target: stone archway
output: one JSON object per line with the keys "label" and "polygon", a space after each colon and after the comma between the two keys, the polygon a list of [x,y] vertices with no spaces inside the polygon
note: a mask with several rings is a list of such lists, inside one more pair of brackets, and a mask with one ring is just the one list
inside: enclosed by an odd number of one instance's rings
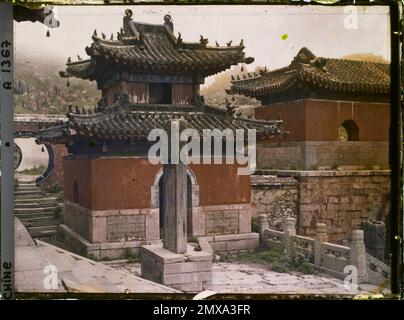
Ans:
{"label": "stone archway", "polygon": [[341,141],[359,141],[359,128],[355,121],[351,120],[345,120],[340,126],[338,130],[338,140]]}
{"label": "stone archway", "polygon": [[[190,183],[187,183],[188,197],[188,212],[187,219],[188,235],[196,235],[194,231],[195,229],[194,216],[200,211],[199,208],[200,199],[199,188],[196,177],[195,173],[187,166],[187,179]],[[160,168],[155,177],[153,184],[151,188],[151,210],[159,210],[160,217],[159,220],[159,230],[161,230],[161,222],[162,220],[160,207],[161,199],[160,184],[162,180],[163,172],[163,168]]]}

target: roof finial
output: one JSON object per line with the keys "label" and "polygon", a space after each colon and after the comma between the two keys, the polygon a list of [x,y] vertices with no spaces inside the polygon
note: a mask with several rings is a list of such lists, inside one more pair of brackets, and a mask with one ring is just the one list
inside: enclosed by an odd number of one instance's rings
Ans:
{"label": "roof finial", "polygon": [[126,17],[131,18],[133,14],[132,10],[128,9],[125,10],[125,15]]}
{"label": "roof finial", "polygon": [[111,35],[110,40],[114,40],[113,33],[111,33]]}
{"label": "roof finial", "polygon": [[215,43],[217,48],[218,47],[220,46],[218,42],[216,41]]}
{"label": "roof finial", "polygon": [[97,37],[97,30],[95,29],[93,33],[93,36],[96,37]]}
{"label": "roof finial", "polygon": [[81,61],[83,59],[79,56],[81,55],[77,55],[78,60]]}
{"label": "roof finial", "polygon": [[239,46],[244,48],[244,46],[243,39],[241,39]]}
{"label": "roof finial", "polygon": [[232,43],[232,40],[226,43],[228,48],[229,47],[230,47]]}
{"label": "roof finial", "polygon": [[178,32],[177,43],[177,45],[181,45],[182,43],[182,39],[181,34],[182,33]]}
{"label": "roof finial", "polygon": [[200,37],[200,43],[203,47],[207,47],[206,46],[208,42],[208,38],[204,38],[201,34]]}
{"label": "roof finial", "polygon": [[174,30],[172,18],[170,14],[166,14],[164,17],[164,25],[168,27],[168,28],[173,34]]}
{"label": "roof finial", "polygon": [[71,57],[68,57],[67,63],[71,63]]}
{"label": "roof finial", "polygon": [[105,39],[106,39],[106,35],[103,33],[102,34],[102,38]]}

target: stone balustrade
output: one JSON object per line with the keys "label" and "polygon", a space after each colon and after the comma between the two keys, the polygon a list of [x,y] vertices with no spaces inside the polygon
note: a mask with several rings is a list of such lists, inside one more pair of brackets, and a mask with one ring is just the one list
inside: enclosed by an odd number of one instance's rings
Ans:
{"label": "stone balustrade", "polygon": [[368,278],[367,267],[367,257],[365,249],[364,236],[363,230],[353,230],[352,235],[352,239],[350,247],[327,242],[327,238],[326,225],[322,223],[317,223],[316,228],[316,233],[314,238],[302,236],[296,234],[296,219],[287,217],[283,232],[271,229],[265,226],[260,231],[262,240],[267,247],[272,250],[281,250],[287,255],[292,257],[298,255],[302,256],[309,262],[325,271],[329,271],[334,274],[340,275],[344,274],[347,266],[352,266],[356,267],[358,280],[359,283],[366,282]]}

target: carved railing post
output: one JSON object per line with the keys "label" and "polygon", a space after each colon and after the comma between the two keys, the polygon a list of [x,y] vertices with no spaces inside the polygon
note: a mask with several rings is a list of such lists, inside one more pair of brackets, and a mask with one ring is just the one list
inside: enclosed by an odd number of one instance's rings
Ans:
{"label": "carved railing post", "polygon": [[259,233],[261,242],[264,241],[265,231],[268,227],[268,223],[267,216],[266,214],[260,214],[259,217]]}
{"label": "carved railing post", "polygon": [[363,230],[355,230],[352,232],[351,255],[351,265],[356,266],[357,270],[358,283],[366,282],[368,278],[366,262],[366,255],[364,239],[364,234]]}
{"label": "carved railing post", "polygon": [[287,218],[286,221],[283,236],[283,246],[286,254],[289,255],[291,254],[291,236],[296,235],[296,219],[294,218]]}
{"label": "carved railing post", "polygon": [[324,223],[317,223],[316,226],[316,232],[314,240],[314,264],[317,265],[321,266],[322,264],[322,243],[327,241],[327,237],[326,224]]}

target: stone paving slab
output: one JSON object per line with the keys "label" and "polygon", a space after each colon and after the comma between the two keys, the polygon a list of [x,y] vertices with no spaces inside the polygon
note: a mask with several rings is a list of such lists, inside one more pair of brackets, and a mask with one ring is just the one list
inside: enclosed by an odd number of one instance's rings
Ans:
{"label": "stone paving slab", "polygon": [[[135,293],[178,293],[179,291],[141,278],[127,272],[122,272],[102,264],[64,250],[39,240],[33,241],[27,231],[18,218],[15,218],[15,234],[16,248],[15,252],[16,262],[16,271],[15,275],[17,292],[97,292],[126,293],[130,292]],[[57,267],[57,288],[45,289],[44,281],[48,274],[44,273],[44,268],[49,265]]]}
{"label": "stone paving slab", "polygon": [[263,266],[253,264],[241,263],[236,263],[220,262],[214,264],[213,273],[213,286],[212,290],[221,293],[271,293],[294,294],[370,294],[376,287],[370,284],[360,285],[357,291],[345,289],[343,281],[322,274],[316,275],[308,275],[284,273],[278,273],[267,269]]}

